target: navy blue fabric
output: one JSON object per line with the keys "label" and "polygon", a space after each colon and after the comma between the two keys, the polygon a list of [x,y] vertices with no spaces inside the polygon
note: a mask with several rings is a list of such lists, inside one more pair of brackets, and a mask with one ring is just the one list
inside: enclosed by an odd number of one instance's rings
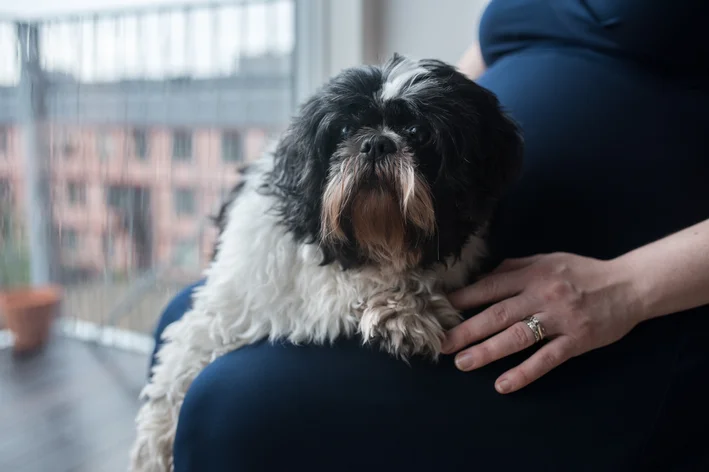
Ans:
{"label": "navy blue fabric", "polygon": [[166,327],[173,322],[181,318],[192,306],[192,294],[194,289],[204,284],[204,280],[200,280],[184,288],[176,295],[170,301],[159,318],[158,323],[154,331],[155,344],[153,353],[150,359],[150,367],[154,366],[156,359],[156,355],[163,342],[161,338],[163,332]]}
{"label": "navy blue fabric", "polygon": [[[230,353],[208,366],[191,385],[181,412],[175,446],[175,472],[272,471],[304,469],[310,471],[448,471],[467,470],[584,471],[709,470],[707,439],[709,435],[709,310],[699,309],[644,323],[619,342],[571,360],[521,392],[501,397],[493,389],[494,378],[529,355],[526,351],[469,374],[456,371],[449,356],[436,366],[416,360],[409,366],[349,339],[325,347],[258,344]],[[494,250],[499,258],[563,250],[606,259],[709,217],[709,135],[707,128],[709,55],[705,1],[653,2],[646,0],[493,0],[482,17],[480,41],[489,69],[478,81],[495,92],[524,130],[527,145],[525,170],[521,184],[505,202],[493,227]],[[158,331],[188,308],[189,288],[167,308]]]}

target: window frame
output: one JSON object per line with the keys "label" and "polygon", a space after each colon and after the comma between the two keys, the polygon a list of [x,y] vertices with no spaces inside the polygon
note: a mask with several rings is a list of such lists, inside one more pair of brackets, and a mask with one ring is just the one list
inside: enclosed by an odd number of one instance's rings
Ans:
{"label": "window frame", "polygon": [[[147,128],[135,127],[131,129],[131,136],[133,156],[137,159],[142,162],[148,161],[150,153],[149,138],[149,131]],[[139,147],[137,139],[138,135],[142,136],[143,143],[142,147]],[[143,153],[139,152],[139,148],[143,150]]]}
{"label": "window frame", "polygon": [[[180,129],[172,129],[172,138],[171,161],[177,163],[187,163],[192,162],[194,153],[194,130],[180,128]],[[184,137],[188,139],[188,143],[183,147],[188,151],[187,155],[178,155],[176,151],[178,150],[178,137]]]}

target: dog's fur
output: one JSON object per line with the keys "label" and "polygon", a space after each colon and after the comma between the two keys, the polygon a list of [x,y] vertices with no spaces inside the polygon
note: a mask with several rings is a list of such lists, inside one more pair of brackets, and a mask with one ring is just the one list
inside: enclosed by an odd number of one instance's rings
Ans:
{"label": "dog's fur", "polygon": [[381,67],[365,66],[342,71],[305,103],[273,151],[251,165],[218,217],[220,233],[213,262],[206,272],[206,284],[195,292],[191,311],[166,328],[153,376],[141,395],[147,400],[137,416],[137,437],[131,456],[131,472],[172,471],[172,447],[179,409],[192,381],[208,363],[225,353],[265,338],[300,343],[323,343],[359,333],[365,343],[374,342],[390,353],[405,360],[417,354],[437,359],[444,332],[460,321],[460,315],[447,301],[446,292],[462,286],[479,271],[485,252],[485,231],[497,202],[518,176],[522,158],[522,141],[515,124],[503,113],[495,96],[446,64],[436,60],[413,60],[396,55]]}

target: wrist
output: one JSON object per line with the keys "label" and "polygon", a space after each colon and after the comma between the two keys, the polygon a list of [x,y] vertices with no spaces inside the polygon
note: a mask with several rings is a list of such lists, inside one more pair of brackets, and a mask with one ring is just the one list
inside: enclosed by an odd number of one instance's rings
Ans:
{"label": "wrist", "polygon": [[630,307],[640,321],[681,312],[700,306],[709,305],[709,219],[698,224],[631,251],[608,262],[610,273],[624,284]]}
{"label": "wrist", "polygon": [[607,271],[610,283],[619,288],[625,313],[631,320],[634,324],[638,324],[660,315],[656,313],[656,305],[653,301],[651,284],[650,279],[643,271],[641,267],[630,255],[627,254],[617,258],[607,261]]}

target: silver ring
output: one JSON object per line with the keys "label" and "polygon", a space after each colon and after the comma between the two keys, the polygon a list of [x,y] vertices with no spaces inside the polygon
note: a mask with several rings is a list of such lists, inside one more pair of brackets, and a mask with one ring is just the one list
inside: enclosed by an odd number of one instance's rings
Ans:
{"label": "silver ring", "polygon": [[538,319],[534,316],[530,316],[523,320],[531,330],[534,335],[535,339],[535,343],[536,343],[544,339],[546,335],[546,331]]}

